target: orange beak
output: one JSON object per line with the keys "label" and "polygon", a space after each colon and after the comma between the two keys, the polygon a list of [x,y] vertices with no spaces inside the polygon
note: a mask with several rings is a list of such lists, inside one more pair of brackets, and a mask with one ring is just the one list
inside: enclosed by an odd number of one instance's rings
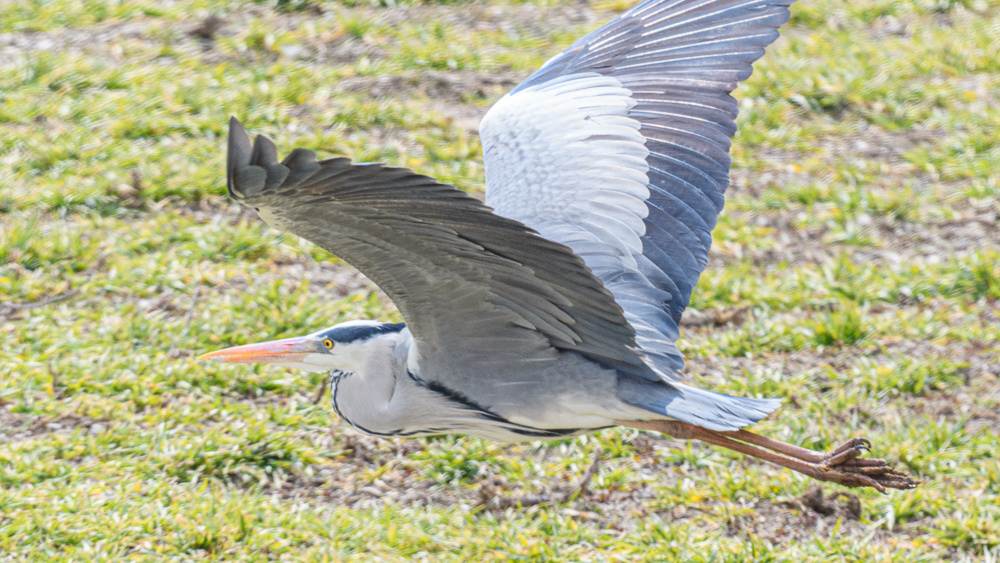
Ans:
{"label": "orange beak", "polygon": [[291,338],[261,343],[233,347],[208,353],[198,357],[197,360],[210,360],[227,363],[297,363],[302,361],[307,354],[316,352],[315,343],[306,337]]}

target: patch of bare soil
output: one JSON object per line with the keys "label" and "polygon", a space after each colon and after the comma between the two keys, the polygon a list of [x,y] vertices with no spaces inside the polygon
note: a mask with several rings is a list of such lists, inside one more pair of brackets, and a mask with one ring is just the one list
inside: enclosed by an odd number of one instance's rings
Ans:
{"label": "patch of bare soil", "polygon": [[988,209],[980,210],[970,209],[954,219],[929,222],[920,221],[908,222],[860,214],[859,223],[873,243],[870,247],[832,242],[834,225],[801,226],[801,211],[786,211],[763,213],[736,211],[724,211],[732,216],[744,218],[753,225],[772,229],[774,242],[766,248],[748,249],[738,245],[715,245],[710,252],[711,263],[721,265],[749,258],[754,264],[764,266],[785,263],[793,265],[826,263],[846,251],[855,263],[885,263],[892,264],[920,262],[931,263],[942,263],[964,254],[986,249],[1000,249],[1000,233],[997,210]]}
{"label": "patch of bare soil", "polygon": [[[217,37],[233,36],[249,28],[253,19],[267,19],[269,25],[286,30],[296,29],[308,22],[328,31],[300,43],[278,47],[281,55],[318,63],[336,64],[354,61],[363,56],[375,59],[385,58],[384,48],[365,39],[347,34],[337,22],[341,14],[363,21],[389,25],[417,22],[445,25],[452,29],[487,32],[494,31],[510,33],[526,32],[542,37],[555,29],[585,26],[595,27],[613,15],[596,13],[584,1],[571,4],[548,7],[527,4],[503,7],[479,3],[456,5],[441,4],[394,6],[390,8],[358,7],[329,10],[313,4],[312,9],[288,12],[276,10],[272,4],[240,4],[225,13],[205,13],[181,22],[163,22],[154,18],[95,24],[83,29],[66,28],[56,30],[0,33],[0,64],[10,64],[27,55],[43,52],[87,55],[119,61],[123,55],[114,45],[123,40],[140,41],[151,44],[169,41],[172,51],[199,55],[209,63],[218,63],[224,58],[212,49]],[[247,58],[279,56],[274,52],[249,50],[244,54]]]}
{"label": "patch of bare soil", "polygon": [[0,320],[8,321],[21,320],[23,312],[61,302],[76,296],[79,292],[75,290],[68,290],[55,295],[51,295],[32,302],[0,302]]}
{"label": "patch of bare soil", "polygon": [[113,49],[109,49],[110,44],[123,39],[139,39],[145,37],[148,24],[136,22],[119,22],[81,29],[66,28],[55,31],[31,31],[15,33],[0,33],[0,65],[9,65],[27,56],[43,53],[56,53],[73,55],[99,53],[110,58],[121,59],[120,52],[116,57]]}
{"label": "patch of bare soil", "polygon": [[[423,449],[426,443],[421,440],[381,439],[361,434],[342,421],[337,420],[326,435],[310,436],[310,442],[330,450],[338,450],[344,453],[322,465],[311,468],[309,472],[300,472],[283,481],[270,484],[270,490],[289,500],[329,503],[352,508],[361,508],[381,505],[386,499],[404,507],[459,504],[464,500],[460,494],[439,483],[425,479],[401,463],[411,454]],[[375,481],[359,479],[359,475],[364,468],[389,466]]]}
{"label": "patch of bare soil", "polygon": [[452,72],[426,71],[392,75],[351,77],[338,83],[336,88],[348,92],[360,92],[376,98],[395,97],[417,94],[438,100],[448,101],[454,103],[466,103],[477,98],[488,98],[497,97],[516,86],[524,78],[522,74],[509,71],[502,71],[491,73],[472,71],[456,71]]}
{"label": "patch of bare soil", "polygon": [[[162,22],[153,18],[134,21],[100,23],[83,29],[65,28],[46,31],[30,31],[0,34],[0,64],[10,64],[24,57],[46,52],[73,55],[84,55],[114,61],[123,61],[123,52],[119,44],[124,41],[141,42],[151,46],[169,42],[172,51],[201,57],[208,63],[218,63],[224,58],[213,50],[214,42],[219,36],[231,36],[248,27],[254,18],[266,18],[280,28],[291,29],[299,26],[310,14],[285,14],[275,11],[271,6],[247,4],[224,15],[210,14],[198,19],[176,22]],[[365,55],[375,59],[384,57],[382,50],[367,42],[348,38],[340,32],[320,36],[313,44],[286,49],[283,53],[293,58],[309,57],[318,62],[348,62]],[[268,53],[247,51],[246,58],[263,56]]]}
{"label": "patch of bare soil", "polygon": [[108,422],[95,419],[75,414],[65,414],[54,418],[38,416],[14,412],[8,407],[0,407],[0,444],[11,444],[31,439],[37,436],[50,433],[69,434],[78,429],[83,429],[96,435],[104,432],[110,427]]}
{"label": "patch of bare soil", "polygon": [[719,327],[729,325],[739,325],[743,323],[750,308],[749,306],[743,306],[739,307],[719,308],[704,311],[700,311],[690,308],[686,309],[680,323],[683,327]]}
{"label": "patch of bare soil", "polygon": [[475,2],[461,5],[433,4],[424,4],[394,7],[390,10],[369,10],[366,15],[389,25],[417,22],[441,23],[452,29],[486,32],[523,33],[540,37],[547,36],[553,29],[570,29],[574,27],[595,27],[614,17],[615,13],[595,12],[586,1],[579,0],[572,3],[553,6],[544,6],[528,3],[505,6],[492,6],[486,3]]}
{"label": "patch of bare soil", "polygon": [[991,398],[994,403],[1000,403],[1000,385],[994,385],[992,389],[981,389],[985,396],[969,388],[943,392],[936,392],[913,398],[907,405],[907,413],[901,413],[901,416],[911,416],[915,414],[934,420],[964,421],[968,433],[973,435],[982,432],[991,432],[995,434],[1000,434],[1000,412],[995,408],[987,408],[976,404],[976,399]]}
{"label": "patch of bare soil", "polygon": [[900,535],[910,535],[904,528],[890,531],[862,523],[862,504],[856,496],[840,489],[826,494],[822,487],[816,487],[800,497],[791,501],[779,503],[763,500],[757,501],[750,510],[730,519],[725,532],[733,536],[751,536],[765,540],[774,545],[785,545],[812,540],[817,537],[826,538],[835,530],[838,536],[867,537],[874,535],[876,540],[881,542],[892,541]]}
{"label": "patch of bare soil", "polygon": [[852,160],[860,157],[877,160],[889,164],[905,165],[909,171],[909,166],[903,155],[917,148],[931,148],[949,134],[945,130],[915,127],[899,131],[889,131],[874,125],[862,125],[863,129],[850,136],[827,135],[815,140],[816,152],[826,159]]}
{"label": "patch of bare soil", "polygon": [[[832,232],[836,225],[812,222],[812,226],[804,228],[806,210],[753,211],[725,210],[725,214],[772,230],[775,243],[767,248],[747,250],[737,245],[717,245],[711,255],[716,264],[748,258],[761,265],[785,262],[790,264],[821,263],[846,250],[857,262],[910,262],[916,259],[933,262],[945,260],[955,255],[983,248],[1000,248],[1000,205],[988,202],[976,204],[966,198],[954,197],[946,205],[955,215],[951,219],[858,215],[857,222],[865,237],[872,240],[872,246],[859,246],[837,242]],[[936,179],[919,170],[905,159],[905,154],[920,147],[932,149],[946,136],[946,132],[935,129],[912,129],[894,132],[875,126],[866,126],[856,134],[847,136],[829,135],[815,140],[815,149],[806,154],[800,151],[759,147],[753,156],[768,163],[769,172],[759,173],[741,169],[731,170],[732,184],[729,197],[758,198],[769,188],[804,185],[821,179],[796,170],[793,165],[804,159],[818,157],[833,164],[838,161],[863,159],[877,161],[889,166],[889,172],[875,179],[871,190],[897,191],[905,183],[913,183],[915,189],[952,188],[957,195],[965,185],[961,183],[942,184]]]}
{"label": "patch of bare soil", "polygon": [[[336,87],[342,91],[362,93],[373,98],[394,97],[416,97],[425,98],[428,109],[438,113],[452,120],[451,126],[473,135],[478,135],[479,123],[490,107],[476,101],[498,99],[526,78],[525,73],[499,70],[491,73],[468,71],[446,72],[429,71],[372,77],[353,77],[340,82]],[[366,136],[370,136],[371,131],[365,131]]]}
{"label": "patch of bare soil", "polygon": [[[512,483],[498,476],[485,465],[473,479],[461,484],[445,483],[427,478],[414,469],[420,465],[409,461],[409,456],[424,449],[428,442],[418,439],[382,439],[363,435],[339,419],[325,436],[310,435],[309,440],[319,448],[342,452],[327,463],[270,484],[269,490],[289,500],[310,502],[329,503],[354,509],[382,506],[387,500],[400,507],[456,506],[466,511],[489,511],[500,517],[506,509],[521,509],[541,504],[553,504],[561,507],[563,512],[583,520],[599,521],[603,526],[621,530],[632,529],[635,519],[650,513],[649,501],[655,497],[654,483],[675,481],[680,478],[677,472],[668,472],[653,453],[653,444],[665,443],[669,439],[642,435],[635,439],[644,453],[640,458],[605,459],[578,473],[553,476],[537,490],[537,484]],[[625,464],[642,477],[640,483],[600,488],[591,484],[591,478],[599,471]],[[540,451],[523,451],[517,455],[523,458],[544,459],[554,452],[554,448],[544,448]],[[379,478],[372,480],[359,477],[371,468],[382,468]]]}
{"label": "patch of bare soil", "polygon": [[[685,359],[687,372],[721,382],[725,380],[727,372],[751,371],[790,374],[802,373],[820,366],[829,366],[838,370],[845,370],[857,364],[860,358],[903,357],[915,359],[946,359],[970,364],[966,371],[966,384],[1000,378],[1000,356],[997,349],[980,342],[950,342],[945,344],[924,340],[899,339],[886,341],[868,348],[850,346],[838,347],[826,347],[816,350],[801,350],[785,353],[769,353],[754,357],[708,357],[690,356]],[[726,327],[699,328],[711,334],[713,330],[724,331]]]}

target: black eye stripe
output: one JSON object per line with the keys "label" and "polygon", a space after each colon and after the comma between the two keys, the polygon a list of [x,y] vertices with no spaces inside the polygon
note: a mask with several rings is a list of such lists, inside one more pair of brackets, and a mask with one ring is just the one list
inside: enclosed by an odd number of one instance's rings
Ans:
{"label": "black eye stripe", "polygon": [[393,324],[385,323],[380,324],[355,326],[338,326],[322,332],[320,335],[337,343],[347,344],[364,340],[384,334],[400,332],[406,325],[402,323]]}

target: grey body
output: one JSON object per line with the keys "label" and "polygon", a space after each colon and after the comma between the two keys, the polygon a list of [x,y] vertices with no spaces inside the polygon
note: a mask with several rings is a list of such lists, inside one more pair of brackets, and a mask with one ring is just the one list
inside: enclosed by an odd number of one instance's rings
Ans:
{"label": "grey body", "polygon": [[[511,441],[557,438],[579,434],[600,427],[613,426],[613,419],[643,416],[643,411],[617,400],[614,372],[572,353],[564,354],[542,369],[513,368],[504,373],[482,374],[482,380],[497,384],[479,387],[471,397],[437,383],[441,374],[424,374],[407,361],[411,347],[416,345],[406,329],[402,333],[380,335],[358,346],[373,347],[372,354],[355,351],[356,356],[370,358],[371,363],[354,371],[337,371],[332,374],[331,397],[338,414],[357,428],[369,434],[385,436],[422,436],[449,433],[469,434],[496,440]],[[371,375],[388,373],[383,362],[391,357],[390,377],[375,377]]]}
{"label": "grey body", "polygon": [[353,324],[316,333],[337,345],[310,355],[311,368],[332,371],[334,408],[359,429],[378,435],[471,434],[503,440],[561,437],[630,420],[678,420],[716,431],[734,430],[754,423],[779,405],[776,400],[732,397],[681,384],[682,357],[675,344],[680,317],[707,259],[711,236],[728,182],[730,136],[735,132],[736,103],[729,95],[788,18],[787,0],[647,0],[565,50],[493,107],[481,125],[487,174],[487,206],[459,190],[407,170],[334,158],[317,162],[313,152],[297,148],[280,163],[272,141],[259,135],[253,145],[239,122],[231,121],[227,186],[232,197],[256,210],[272,226],[310,240],[358,268],[391,297],[407,325]]}

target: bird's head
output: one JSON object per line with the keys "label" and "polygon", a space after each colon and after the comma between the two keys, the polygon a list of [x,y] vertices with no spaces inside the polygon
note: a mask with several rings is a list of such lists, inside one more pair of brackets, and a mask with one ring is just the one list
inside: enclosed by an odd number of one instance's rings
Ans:
{"label": "bird's head", "polygon": [[202,355],[198,360],[210,360],[228,363],[264,363],[316,372],[326,372],[337,370],[360,373],[371,360],[373,355],[384,352],[384,345],[387,340],[393,340],[406,325],[363,320],[347,322],[304,336],[228,348]]}

